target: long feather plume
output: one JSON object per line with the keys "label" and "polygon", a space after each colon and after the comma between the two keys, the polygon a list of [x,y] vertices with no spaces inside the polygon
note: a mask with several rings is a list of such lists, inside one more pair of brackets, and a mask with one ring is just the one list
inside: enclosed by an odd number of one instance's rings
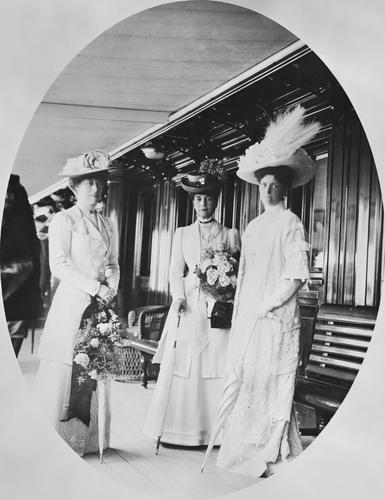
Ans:
{"label": "long feather plume", "polygon": [[241,157],[238,165],[240,170],[251,171],[261,166],[268,165],[279,160],[283,160],[288,158],[295,153],[298,149],[311,140],[320,129],[321,125],[317,122],[304,123],[304,117],[305,109],[299,105],[294,108],[278,115],[269,125],[266,130],[265,135],[261,142],[251,146],[246,150],[245,155]]}
{"label": "long feather plume", "polygon": [[317,122],[312,122],[306,124],[303,122],[305,110],[302,106],[296,106],[295,108],[279,115],[267,128],[263,142],[265,146],[270,148],[275,147],[277,157],[283,154],[291,155],[298,149],[309,141],[320,129],[320,124]]}

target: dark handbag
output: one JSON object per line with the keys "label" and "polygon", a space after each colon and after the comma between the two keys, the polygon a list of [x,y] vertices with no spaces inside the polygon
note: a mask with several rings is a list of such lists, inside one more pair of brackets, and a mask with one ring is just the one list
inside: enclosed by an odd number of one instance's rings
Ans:
{"label": "dark handbag", "polygon": [[211,328],[227,329],[231,328],[231,322],[233,310],[233,303],[227,302],[216,301],[212,311],[210,320]]}

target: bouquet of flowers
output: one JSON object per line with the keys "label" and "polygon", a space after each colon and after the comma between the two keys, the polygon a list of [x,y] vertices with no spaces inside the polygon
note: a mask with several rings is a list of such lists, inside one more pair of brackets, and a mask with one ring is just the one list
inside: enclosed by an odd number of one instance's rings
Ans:
{"label": "bouquet of flowers", "polygon": [[223,250],[219,250],[207,249],[202,258],[200,264],[196,266],[195,273],[199,280],[200,287],[207,296],[215,300],[215,303],[211,315],[211,328],[228,328],[231,326],[232,304],[230,301],[234,300],[237,279],[239,260],[239,252],[232,254]]}
{"label": "bouquet of flowers", "polygon": [[74,349],[74,353],[73,362],[79,367],[77,380],[79,385],[91,380],[102,380],[113,376],[117,373],[119,360],[113,346],[120,344],[121,338],[119,332],[119,328],[120,324],[117,316],[111,308],[98,301],[94,301],[85,311]]}

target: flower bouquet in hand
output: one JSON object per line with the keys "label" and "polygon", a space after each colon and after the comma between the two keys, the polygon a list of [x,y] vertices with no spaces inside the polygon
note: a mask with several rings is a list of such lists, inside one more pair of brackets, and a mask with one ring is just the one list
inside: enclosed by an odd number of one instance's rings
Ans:
{"label": "flower bouquet in hand", "polygon": [[[97,386],[105,384],[107,380],[114,377],[118,373],[119,359],[114,345],[119,345],[121,340],[119,329],[120,324],[117,316],[111,307],[96,299],[92,299],[91,304],[84,310],[74,347],[71,380],[70,394],[67,413],[60,420],[65,421],[78,417],[84,424],[89,425],[91,416],[90,411],[92,395]],[[103,399],[99,393],[99,406]]]}
{"label": "flower bouquet in hand", "polygon": [[195,273],[199,280],[200,287],[206,296],[213,299],[215,303],[211,313],[211,328],[230,328],[233,305],[233,301],[235,294],[239,261],[239,252],[232,254],[223,250],[219,250],[207,249],[203,255],[200,264],[196,266]]}
{"label": "flower bouquet in hand", "polygon": [[114,377],[117,373],[118,369],[119,360],[114,347],[120,343],[121,339],[119,332],[120,324],[118,318],[113,309],[101,302],[97,300],[92,302],[84,313],[74,350],[73,363],[79,366],[79,375],[77,379],[79,386],[89,380],[100,380]]}

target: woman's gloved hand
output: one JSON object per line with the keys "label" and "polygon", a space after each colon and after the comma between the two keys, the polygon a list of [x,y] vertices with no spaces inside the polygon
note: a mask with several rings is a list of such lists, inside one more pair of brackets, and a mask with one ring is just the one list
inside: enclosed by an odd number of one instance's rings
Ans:
{"label": "woman's gloved hand", "polygon": [[115,291],[111,288],[107,286],[102,284],[97,295],[104,303],[108,304],[111,302],[115,295]]}
{"label": "woman's gloved hand", "polygon": [[174,300],[171,306],[172,310],[178,315],[182,313],[185,309],[186,307],[186,303],[185,299],[180,298],[175,300]]}
{"label": "woman's gloved hand", "polygon": [[262,302],[256,309],[256,313],[255,318],[257,319],[261,319],[266,317],[269,318],[273,318],[273,314],[271,311],[272,308],[267,304],[264,302]]}

